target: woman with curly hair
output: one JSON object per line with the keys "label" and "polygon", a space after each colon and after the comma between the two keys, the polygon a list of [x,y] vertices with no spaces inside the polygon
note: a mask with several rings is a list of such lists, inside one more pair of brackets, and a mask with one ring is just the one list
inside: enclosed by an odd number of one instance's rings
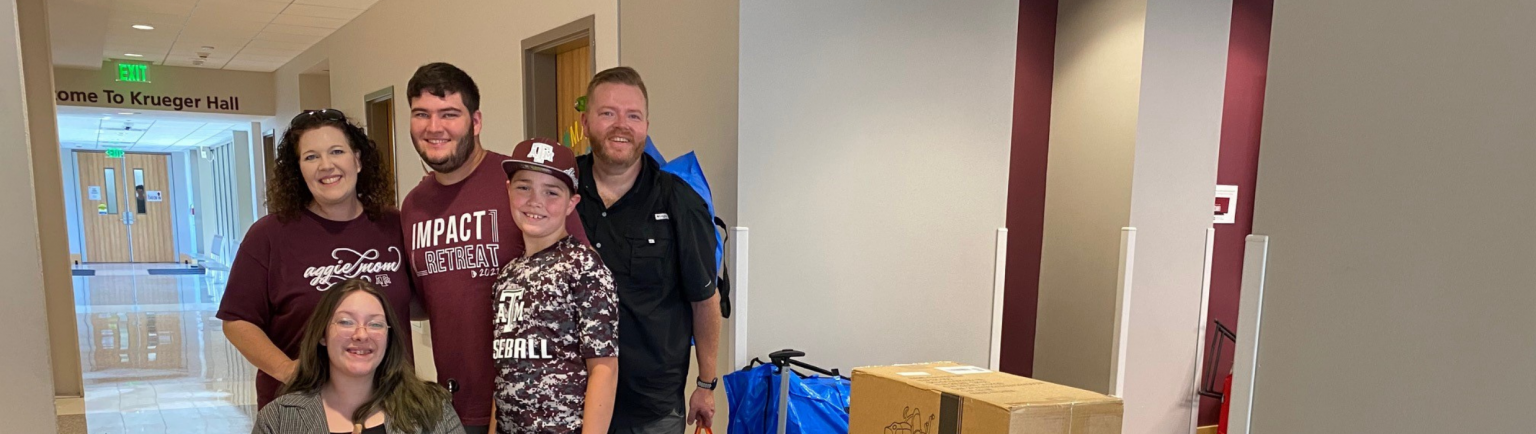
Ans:
{"label": "woman with curly hair", "polygon": [[374,285],[362,279],[349,279],[333,286],[324,293],[303,329],[298,367],[292,380],[282,388],[283,395],[259,412],[252,434],[317,433],[389,434],[464,434],[464,429],[452,406],[446,389],[419,379],[412,368],[404,337],[410,333],[402,323],[405,319],[390,309],[391,303]]}
{"label": "woman with curly hair", "polygon": [[[369,281],[387,297],[399,317],[408,318],[413,290],[404,257],[399,215],[393,204],[393,181],[381,165],[381,155],[373,142],[340,111],[329,109],[302,113],[292,119],[276,150],[275,167],[267,186],[268,214],[250,227],[232,264],[227,288],[216,316],[223,321],[226,338],[259,370],[256,380],[258,409],[275,399],[279,387],[293,379],[304,325],[327,289],[335,283],[355,278]],[[409,349],[409,334],[401,334],[406,341],[403,349]]]}

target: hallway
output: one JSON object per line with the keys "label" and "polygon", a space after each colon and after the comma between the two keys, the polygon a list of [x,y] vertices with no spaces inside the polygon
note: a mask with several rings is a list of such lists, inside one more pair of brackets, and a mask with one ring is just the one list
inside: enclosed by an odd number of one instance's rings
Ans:
{"label": "hallway", "polygon": [[77,323],[85,389],[83,408],[60,408],[60,415],[84,413],[91,434],[142,433],[249,433],[255,409],[254,369],[223,336],[222,323],[214,317],[225,286],[210,275],[149,275],[148,268],[175,268],[175,264],[153,265],[102,265],[90,266],[98,275],[74,277]]}

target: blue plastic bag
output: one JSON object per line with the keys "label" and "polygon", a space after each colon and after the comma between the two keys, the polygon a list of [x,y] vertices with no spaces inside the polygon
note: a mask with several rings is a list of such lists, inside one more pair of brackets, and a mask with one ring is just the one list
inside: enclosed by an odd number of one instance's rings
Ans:
{"label": "blue plastic bag", "polygon": [[[705,202],[712,219],[716,216],[712,198],[712,193],[705,176],[694,153],[690,152],[671,161],[666,160],[649,136],[646,141],[645,154],[652,157],[661,167],[662,171],[676,175],[687,183]],[[720,233],[716,231],[715,260],[715,269],[719,270],[723,260],[724,242]]]}
{"label": "blue plastic bag", "polygon": [[[850,385],[848,379],[839,377],[817,377],[803,378],[791,373],[789,384],[789,402],[786,434],[844,434],[848,432],[849,415],[847,410]],[[756,367],[731,373],[724,377],[730,412],[728,434],[777,434],[777,425],[780,379],[776,366],[764,364]]]}

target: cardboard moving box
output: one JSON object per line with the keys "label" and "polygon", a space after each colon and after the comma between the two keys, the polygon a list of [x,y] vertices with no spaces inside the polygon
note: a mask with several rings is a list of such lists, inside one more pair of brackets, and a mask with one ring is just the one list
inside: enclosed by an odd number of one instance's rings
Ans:
{"label": "cardboard moving box", "polygon": [[849,434],[1117,434],[1121,432],[1123,404],[1120,399],[1097,393],[999,372],[947,362],[921,364],[858,368],[853,371]]}

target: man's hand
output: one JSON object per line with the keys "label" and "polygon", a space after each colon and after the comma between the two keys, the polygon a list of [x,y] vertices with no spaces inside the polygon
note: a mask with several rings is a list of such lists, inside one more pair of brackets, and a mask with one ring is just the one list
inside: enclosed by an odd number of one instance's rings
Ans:
{"label": "man's hand", "polygon": [[713,391],[701,388],[697,388],[692,395],[689,406],[688,423],[691,425],[699,423],[706,427],[712,427],[713,418],[715,413],[715,404]]}

